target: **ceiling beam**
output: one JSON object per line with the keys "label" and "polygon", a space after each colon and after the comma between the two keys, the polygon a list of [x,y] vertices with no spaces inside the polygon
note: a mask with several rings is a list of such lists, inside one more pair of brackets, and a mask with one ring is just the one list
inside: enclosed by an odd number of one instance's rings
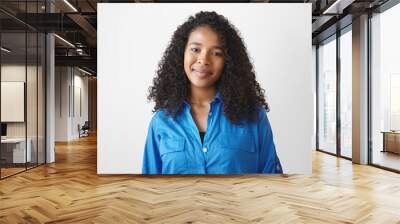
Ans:
{"label": "ceiling beam", "polygon": [[75,14],[67,14],[67,16],[83,29],[85,32],[90,38],[87,39],[87,41],[91,41],[90,45],[92,46],[96,46],[96,39],[97,33],[96,28],[95,28],[88,22],[86,18],[79,14]]}
{"label": "ceiling beam", "polygon": [[55,56],[55,65],[58,66],[81,66],[91,68],[91,70],[96,71],[97,63],[97,61],[95,57],[87,56]]}

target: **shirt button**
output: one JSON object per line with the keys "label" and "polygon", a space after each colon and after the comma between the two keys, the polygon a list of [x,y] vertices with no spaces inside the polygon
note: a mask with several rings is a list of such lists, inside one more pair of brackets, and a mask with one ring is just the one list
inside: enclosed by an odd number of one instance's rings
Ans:
{"label": "shirt button", "polygon": [[203,152],[205,152],[206,153],[208,149],[207,148],[203,148]]}

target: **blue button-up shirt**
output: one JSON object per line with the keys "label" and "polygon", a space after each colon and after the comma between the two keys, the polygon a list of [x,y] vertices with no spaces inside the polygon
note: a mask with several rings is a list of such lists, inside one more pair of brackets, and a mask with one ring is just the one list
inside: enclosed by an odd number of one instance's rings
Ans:
{"label": "blue button-up shirt", "polygon": [[271,127],[265,109],[259,109],[258,122],[241,122],[240,125],[231,123],[227,117],[223,114],[223,106],[219,91],[214,98],[210,105],[210,110],[207,122],[207,129],[202,143],[197,127],[192,117],[189,104],[185,103],[182,112],[174,118],[166,115],[164,110],[157,111],[150,122],[144,150],[142,173],[145,174],[233,174],[256,173],[282,173],[281,165],[276,153]]}

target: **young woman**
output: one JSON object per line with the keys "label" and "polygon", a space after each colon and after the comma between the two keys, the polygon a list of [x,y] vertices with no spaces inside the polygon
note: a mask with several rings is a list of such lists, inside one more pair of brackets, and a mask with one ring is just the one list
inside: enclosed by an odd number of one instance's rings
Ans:
{"label": "young woman", "polygon": [[154,115],[149,126],[144,153],[142,174],[232,174],[255,173],[282,173],[282,169],[275,150],[271,128],[266,113],[269,109],[264,97],[264,91],[256,80],[254,70],[243,41],[233,25],[224,17],[214,12],[199,12],[177,28],[159,64],[157,74],[153,81],[148,99],[155,101]]}

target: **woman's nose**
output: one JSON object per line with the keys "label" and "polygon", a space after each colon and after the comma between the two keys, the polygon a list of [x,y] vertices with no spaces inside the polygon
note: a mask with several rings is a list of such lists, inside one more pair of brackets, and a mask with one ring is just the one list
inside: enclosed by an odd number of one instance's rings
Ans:
{"label": "woman's nose", "polygon": [[200,54],[197,60],[197,63],[199,63],[203,65],[209,65],[210,61],[209,62],[208,54],[202,53],[204,54]]}

